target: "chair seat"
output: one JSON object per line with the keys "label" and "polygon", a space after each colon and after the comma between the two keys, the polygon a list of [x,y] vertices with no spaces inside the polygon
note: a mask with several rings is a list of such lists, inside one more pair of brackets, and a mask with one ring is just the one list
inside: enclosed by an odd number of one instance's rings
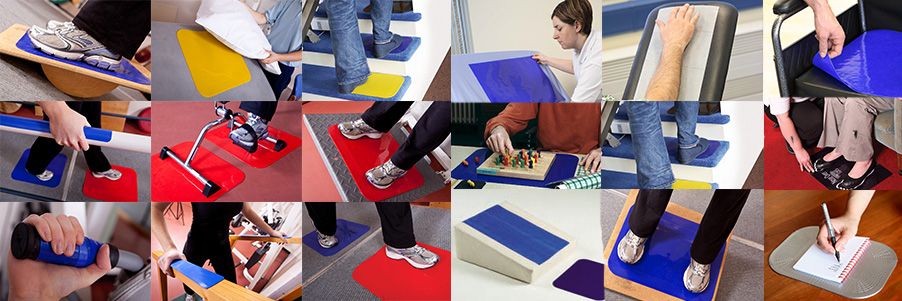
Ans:
{"label": "chair seat", "polygon": [[853,91],[849,87],[820,69],[816,67],[813,67],[795,79],[796,91],[794,96],[805,97],[869,97],[870,95],[863,94]]}
{"label": "chair seat", "polygon": [[874,131],[877,141],[898,153],[902,153],[902,149],[898,149],[894,147],[896,144],[894,134],[894,124],[893,120],[894,111],[887,111],[876,116],[874,123]]}

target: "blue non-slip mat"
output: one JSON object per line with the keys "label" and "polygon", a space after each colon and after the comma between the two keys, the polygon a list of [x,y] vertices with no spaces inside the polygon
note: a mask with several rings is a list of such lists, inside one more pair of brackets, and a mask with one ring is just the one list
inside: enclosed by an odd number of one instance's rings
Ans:
{"label": "blue non-slip mat", "polygon": [[303,74],[299,74],[295,77],[295,81],[293,90],[293,94],[296,98],[300,98],[302,97],[303,89]]}
{"label": "blue non-slip mat", "polygon": [[[616,251],[612,252],[608,264],[611,272],[620,277],[683,300],[712,300],[721,270],[726,247],[724,246],[710,267],[710,283],[707,289],[701,293],[692,293],[685,288],[683,282],[683,275],[690,262],[691,258],[689,250],[698,228],[699,224],[665,211],[655,232],[645,243],[645,255],[636,263],[631,265],[623,263],[616,255]],[[622,226],[615,244],[609,247],[616,248],[620,241],[629,229],[628,220],[633,208],[631,208]]]}
{"label": "blue non-slip mat", "polygon": [[832,59],[828,56],[822,57],[817,53],[813,58],[813,64],[845,84],[854,91],[865,94],[886,97],[902,97],[902,56],[899,55],[902,48],[902,32],[881,29],[866,32],[844,47],[840,55]]}
{"label": "blue non-slip mat", "polygon": [[549,169],[544,181],[532,180],[477,174],[476,170],[479,164],[475,163],[475,159],[478,155],[482,163],[491,154],[489,149],[485,148],[474,151],[466,160],[469,165],[458,164],[452,171],[451,176],[453,178],[465,181],[468,180],[526,186],[541,187],[545,187],[546,184],[571,178],[574,176],[579,159],[575,156],[567,154],[556,154],[554,161]]}
{"label": "blue non-slip mat", "polygon": [[599,263],[588,259],[581,259],[576,262],[562,274],[553,282],[553,286],[560,289],[588,298],[594,300],[604,300],[604,264]]}
{"label": "blue non-slip mat", "polygon": [[56,155],[56,156],[46,168],[46,170],[50,170],[55,175],[48,181],[42,181],[27,171],[25,166],[30,153],[30,149],[26,149],[13,170],[11,175],[12,179],[25,182],[39,185],[54,188],[60,184],[67,160],[67,156],[61,153]]}
{"label": "blue non-slip mat", "polygon": [[[421,42],[420,37],[410,37],[402,36],[402,44],[392,51],[387,55],[380,59],[398,61],[409,61],[416,51]],[[331,37],[329,32],[324,32],[314,31],[321,39],[318,43],[303,42],[303,50],[306,51],[333,54]],[[372,53],[373,51],[374,36],[371,34],[361,34],[361,37],[367,58],[375,58]]]}
{"label": "blue non-slip mat", "polygon": [[[600,188],[605,189],[638,189],[639,187],[637,174],[621,172],[609,170],[603,170],[600,172],[601,176],[601,182],[602,184]],[[719,186],[715,183],[707,183],[711,185],[711,189],[717,189]]]}
{"label": "blue non-slip mat", "polygon": [[355,94],[340,94],[335,68],[316,65],[302,64],[302,72],[305,76],[306,82],[303,83],[303,92],[313,94],[336,98],[361,101],[400,101],[408,88],[411,80],[409,76],[404,76],[404,82],[394,96],[389,98],[381,98]]}
{"label": "blue non-slip mat", "polygon": [[[707,150],[686,165],[705,167],[716,167],[729,149],[729,141],[708,140],[709,145]],[[602,152],[603,156],[615,157],[629,159],[635,159],[634,148],[630,135],[625,135],[620,139],[621,145],[617,147],[611,147],[607,145],[602,148]],[[677,161],[678,139],[674,137],[664,137],[669,155],[671,164],[682,164]]]}
{"label": "blue non-slip mat", "polygon": [[213,286],[224,280],[224,277],[201,267],[184,260],[178,260],[170,264],[170,266],[196,283],[204,289],[208,289]]}
{"label": "blue non-slip mat", "polygon": [[355,241],[364,234],[369,231],[370,227],[365,225],[359,224],[341,219],[336,219],[337,227],[335,236],[338,240],[338,244],[331,248],[323,248],[319,245],[317,231],[312,231],[302,238],[303,243],[323,256],[331,256],[336,254]]}
{"label": "blue non-slip mat", "polygon": [[92,66],[82,61],[75,61],[59,58],[49,55],[34,47],[27,33],[16,43],[17,48],[31,54],[51,59],[81,68],[92,70],[97,72],[144,85],[150,85],[151,81],[133,66],[132,67],[131,62],[125,59],[120,60],[121,67],[119,71],[110,71]]}
{"label": "blue non-slip mat", "polygon": [[554,86],[539,64],[529,56],[523,57],[469,64],[469,67],[491,102],[499,103],[522,102],[557,102],[566,101],[565,97],[558,93]]}
{"label": "blue non-slip mat", "polygon": [[462,222],[533,262],[541,265],[570,243],[557,236],[498,205],[495,205]]}
{"label": "blue non-slip mat", "polygon": [[[418,21],[422,18],[421,14],[414,11],[402,13],[391,13],[391,20],[400,21]],[[371,13],[363,11],[370,4],[370,0],[356,0],[356,10],[358,19],[371,19]],[[328,17],[326,11],[326,7],[327,3],[323,2],[325,3],[320,4],[315,14],[316,17]]]}
{"label": "blue non-slip mat", "polygon": [[[714,124],[727,124],[730,120],[730,116],[719,113],[708,115],[697,115],[697,123]],[[667,113],[668,110],[674,106],[674,101],[659,101],[658,103],[661,114],[660,115],[661,121],[666,122],[675,122],[676,118],[674,114]],[[615,119],[629,120],[629,118],[625,106],[629,103],[622,103],[615,115]]]}

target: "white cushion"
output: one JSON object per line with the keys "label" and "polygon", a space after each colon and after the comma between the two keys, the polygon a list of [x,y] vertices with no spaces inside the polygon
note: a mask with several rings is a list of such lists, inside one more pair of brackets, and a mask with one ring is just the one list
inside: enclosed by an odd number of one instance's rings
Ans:
{"label": "white cushion", "polygon": [[[196,22],[203,27],[221,42],[233,50],[246,57],[254,59],[263,59],[269,56],[268,50],[272,49],[271,45],[259,26],[243,4],[236,0],[203,0],[197,14]],[[281,74],[277,61],[269,64],[261,64],[266,71],[275,74]]]}

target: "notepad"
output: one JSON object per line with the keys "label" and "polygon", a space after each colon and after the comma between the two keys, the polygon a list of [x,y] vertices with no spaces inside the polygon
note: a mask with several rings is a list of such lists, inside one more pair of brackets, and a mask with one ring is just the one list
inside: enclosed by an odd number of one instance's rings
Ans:
{"label": "notepad", "polygon": [[848,276],[870,244],[870,239],[866,237],[854,237],[847,242],[845,252],[840,253],[840,260],[838,263],[834,254],[827,253],[817,247],[817,243],[813,244],[794,265],[793,269],[827,280],[839,283],[844,282],[845,278]]}

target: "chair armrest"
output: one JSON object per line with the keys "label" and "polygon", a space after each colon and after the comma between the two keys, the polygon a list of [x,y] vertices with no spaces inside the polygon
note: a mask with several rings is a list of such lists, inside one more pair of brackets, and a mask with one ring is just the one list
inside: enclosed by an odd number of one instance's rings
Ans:
{"label": "chair armrest", "polygon": [[773,11],[775,15],[787,14],[791,15],[796,13],[807,7],[807,4],[802,0],[776,0],[773,7]]}

